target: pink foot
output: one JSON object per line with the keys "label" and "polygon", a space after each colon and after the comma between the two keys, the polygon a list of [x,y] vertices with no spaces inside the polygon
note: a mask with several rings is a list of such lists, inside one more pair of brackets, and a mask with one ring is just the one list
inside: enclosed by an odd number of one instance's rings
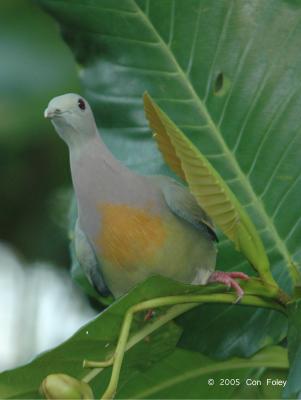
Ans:
{"label": "pink foot", "polygon": [[249,279],[248,275],[245,274],[241,272],[230,272],[214,271],[210,276],[208,280],[208,282],[213,282],[220,283],[224,284],[230,288],[233,288],[236,292],[238,296],[236,302],[239,302],[242,297],[243,297],[244,293],[244,292],[240,286],[235,280],[236,279],[248,280]]}

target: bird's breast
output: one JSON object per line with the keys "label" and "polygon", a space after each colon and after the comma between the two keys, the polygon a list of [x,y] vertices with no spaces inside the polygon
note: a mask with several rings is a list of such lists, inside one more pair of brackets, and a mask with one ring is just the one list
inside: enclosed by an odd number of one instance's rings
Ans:
{"label": "bird's breast", "polygon": [[163,247],[165,243],[167,234],[166,226],[160,215],[155,213],[149,208],[142,208],[125,204],[100,203],[97,208],[101,218],[101,225],[95,240],[96,247],[103,259],[113,265],[129,270],[141,267],[141,265],[150,265],[155,261],[156,255]]}

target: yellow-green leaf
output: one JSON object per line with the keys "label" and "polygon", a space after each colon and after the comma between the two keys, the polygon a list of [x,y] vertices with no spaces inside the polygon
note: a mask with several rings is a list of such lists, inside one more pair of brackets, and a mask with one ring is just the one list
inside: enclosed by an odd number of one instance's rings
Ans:
{"label": "yellow-green leaf", "polygon": [[219,174],[210,163],[184,134],[159,107],[149,95],[145,92],[144,97],[145,113],[159,148],[166,162],[175,173],[187,182],[190,191],[195,197],[199,204],[220,228],[228,238],[234,242],[237,250],[243,253],[265,282],[272,285],[276,285],[270,271],[269,262],[261,240],[254,225],[244,210],[235,196]]}

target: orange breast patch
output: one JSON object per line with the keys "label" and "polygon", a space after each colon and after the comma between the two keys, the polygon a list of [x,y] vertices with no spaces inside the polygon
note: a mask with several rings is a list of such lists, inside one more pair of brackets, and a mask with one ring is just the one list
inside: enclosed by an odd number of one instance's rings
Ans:
{"label": "orange breast patch", "polygon": [[162,219],[157,215],[153,214],[147,210],[142,208],[132,207],[122,204],[101,203],[98,208],[102,219],[101,229],[96,240],[96,245],[100,248],[102,256],[106,260],[111,263],[116,264],[123,268],[131,269],[151,262],[156,255],[156,252],[161,248],[165,241],[166,235],[166,231]]}

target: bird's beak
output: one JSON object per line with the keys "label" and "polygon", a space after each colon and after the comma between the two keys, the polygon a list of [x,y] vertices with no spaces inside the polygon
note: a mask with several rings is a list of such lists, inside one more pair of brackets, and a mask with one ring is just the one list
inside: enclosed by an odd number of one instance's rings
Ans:
{"label": "bird's beak", "polygon": [[44,112],[44,117],[50,119],[61,116],[63,113],[60,109],[56,108],[47,107]]}
{"label": "bird's beak", "polygon": [[49,108],[46,108],[44,112],[44,116],[45,118],[49,118],[49,119],[53,117],[54,115],[55,114],[53,110],[49,110]]}

